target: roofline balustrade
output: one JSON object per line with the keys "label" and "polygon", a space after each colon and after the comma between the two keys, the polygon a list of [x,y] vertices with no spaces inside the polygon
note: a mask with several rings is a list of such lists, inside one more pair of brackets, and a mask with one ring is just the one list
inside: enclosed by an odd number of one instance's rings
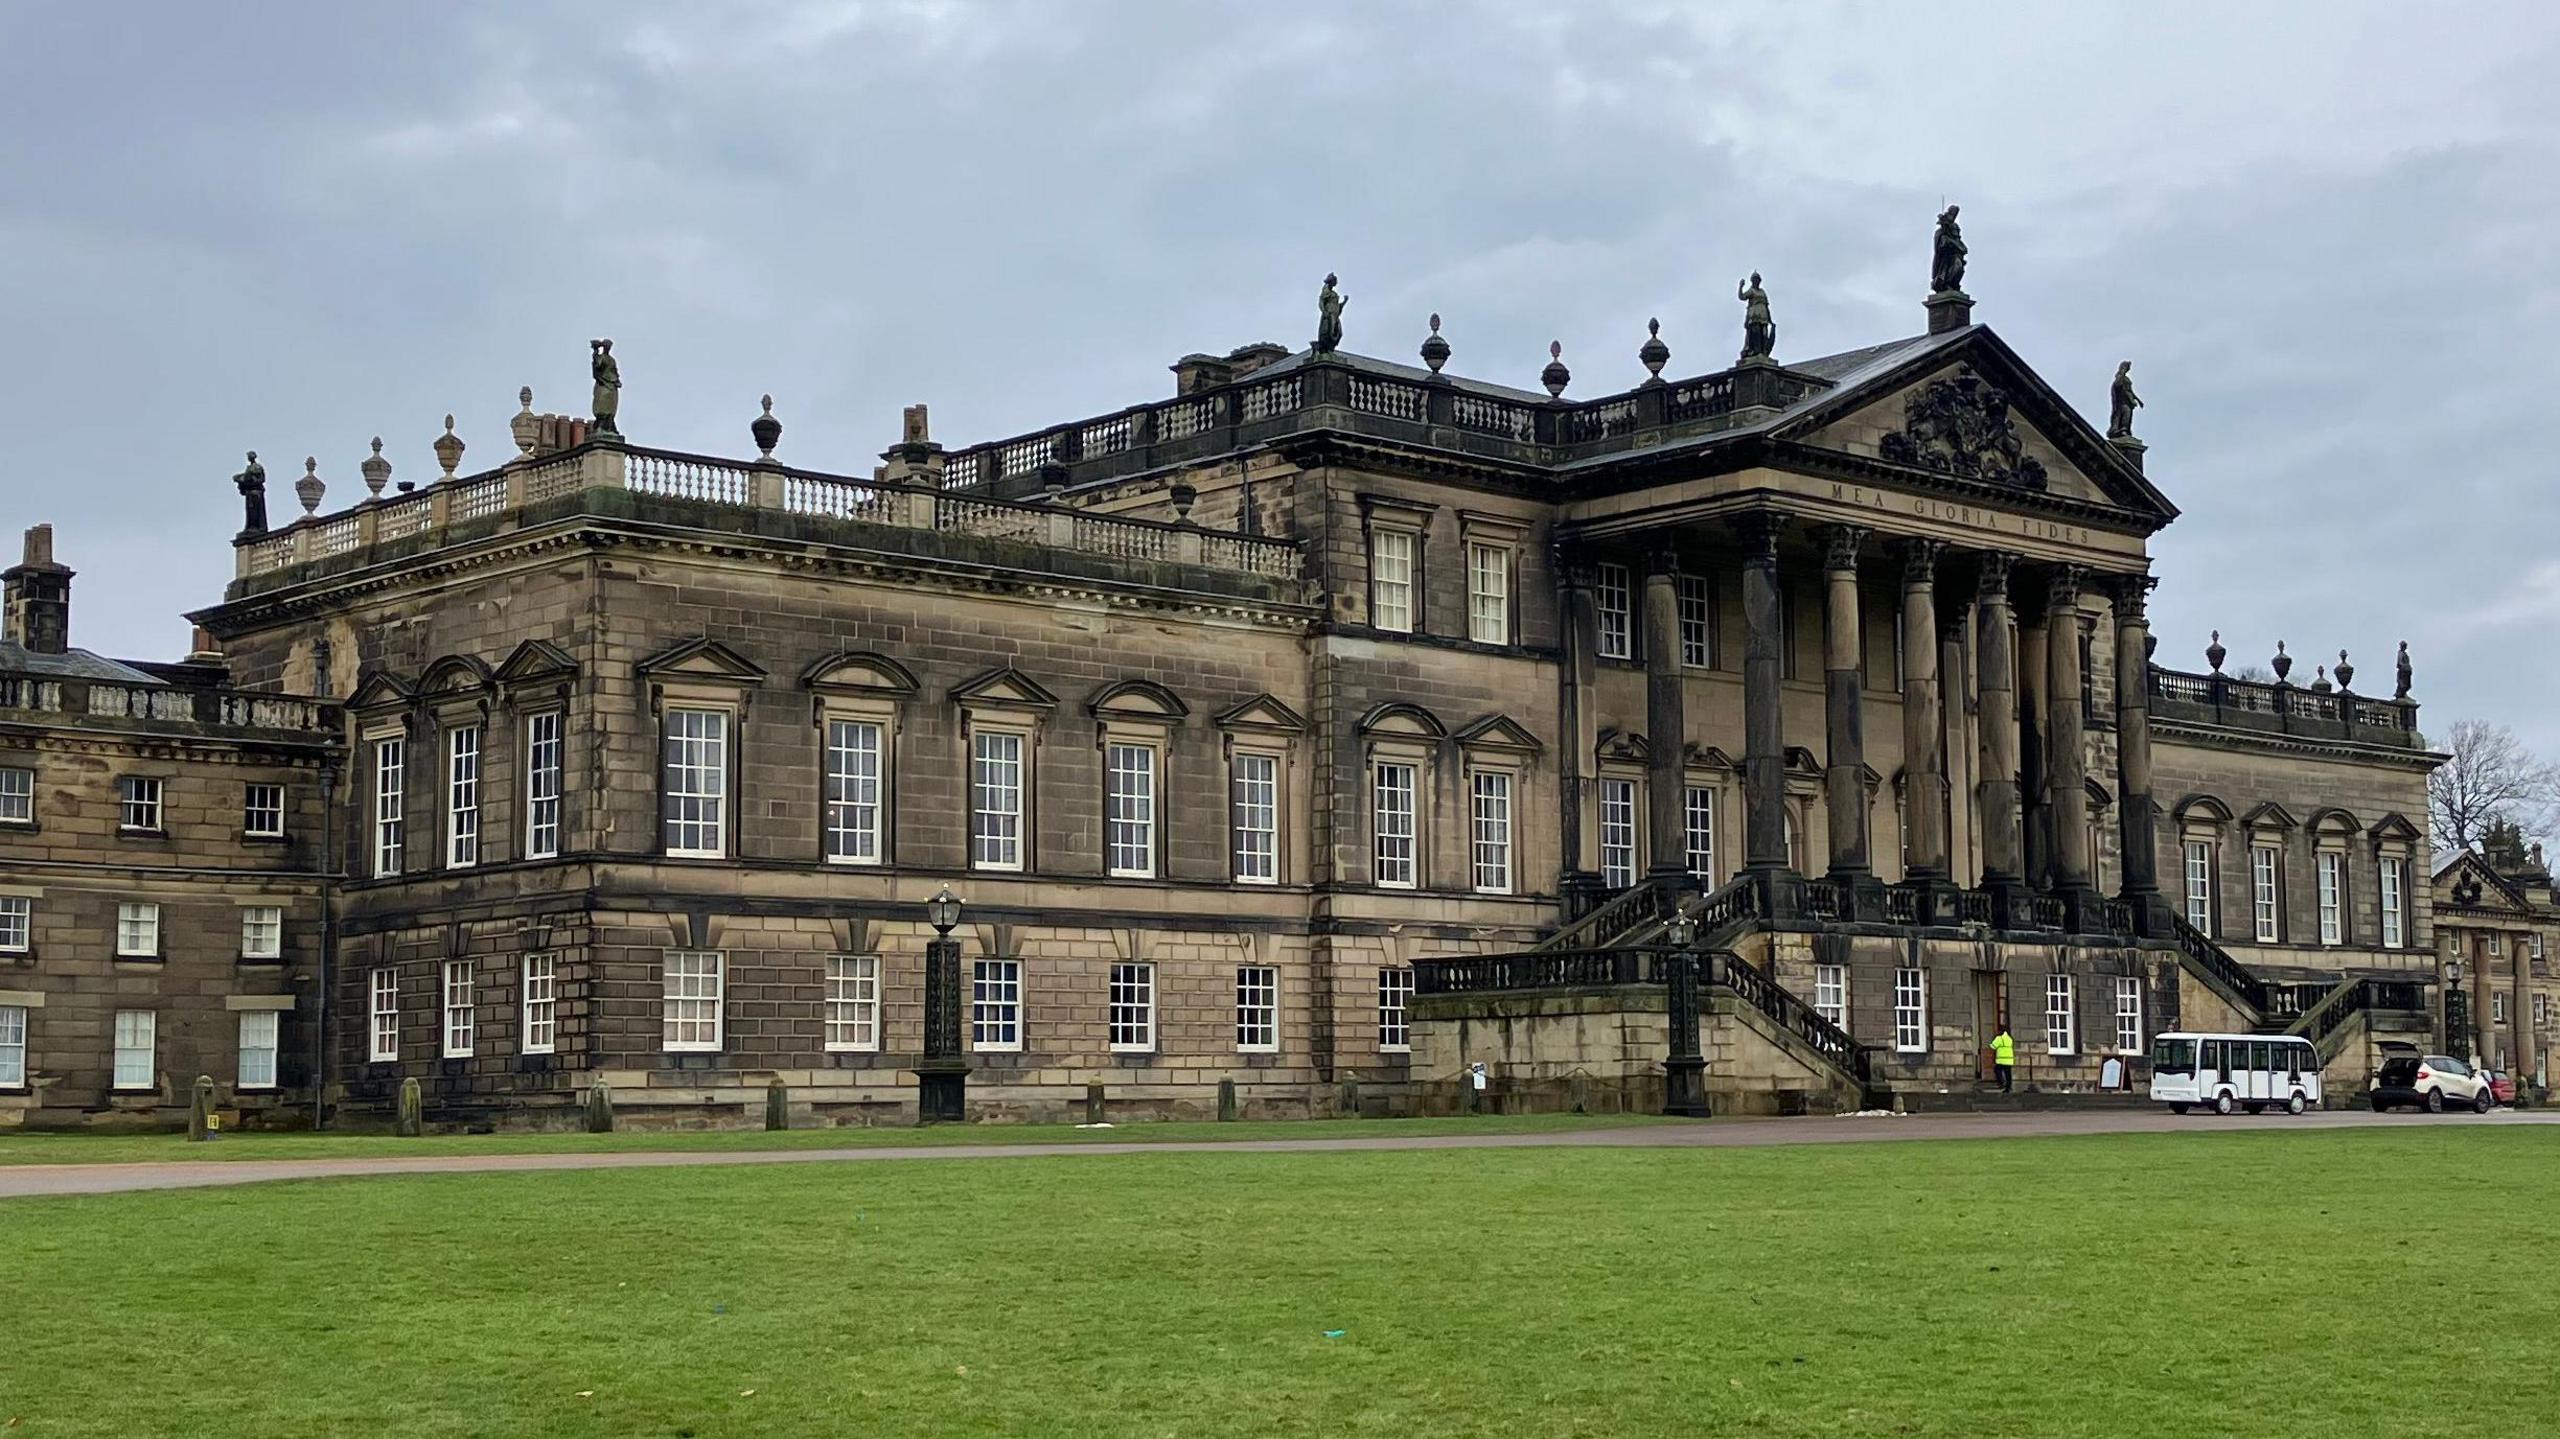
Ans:
{"label": "roofline balustrade", "polygon": [[271,735],[337,741],[344,730],[341,706],[319,699],[257,691],[178,685],[145,685],[125,681],[0,670],[0,724],[15,720],[76,727],[84,721],[140,722],[146,732],[178,734]]}
{"label": "roofline balustrade", "polygon": [[2155,720],[2181,721],[2334,741],[2343,740],[2415,749],[2423,747],[2415,700],[2370,698],[2342,689],[2332,690],[2234,678],[2220,673],[2196,674],[2152,666],[2149,675],[2150,711]]}

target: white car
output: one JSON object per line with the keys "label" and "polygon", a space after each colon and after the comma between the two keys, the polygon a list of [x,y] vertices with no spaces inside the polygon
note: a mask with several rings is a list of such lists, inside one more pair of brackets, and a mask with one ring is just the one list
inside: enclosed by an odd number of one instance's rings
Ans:
{"label": "white car", "polygon": [[2370,1095],[2371,1106],[2377,1113],[2402,1104],[2435,1113],[2458,1107],[2485,1114],[2497,1103],[2488,1075],[2451,1056],[2400,1053],[2384,1059]]}

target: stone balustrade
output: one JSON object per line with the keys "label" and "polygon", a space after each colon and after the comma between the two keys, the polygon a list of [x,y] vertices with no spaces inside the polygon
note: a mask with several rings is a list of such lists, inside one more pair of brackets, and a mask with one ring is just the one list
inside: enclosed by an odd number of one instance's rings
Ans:
{"label": "stone balustrade", "polygon": [[214,687],[138,684],[124,681],[0,670],[0,719],[43,717],[52,724],[104,721],[114,726],[239,735],[299,736],[335,740],[342,730],[341,707],[319,699]]}
{"label": "stone balustrade", "polygon": [[2195,674],[2153,666],[2149,670],[2150,711],[2155,718],[2412,749],[2423,747],[2414,700],[2365,697],[2352,692],[2236,678],[2219,673]]}

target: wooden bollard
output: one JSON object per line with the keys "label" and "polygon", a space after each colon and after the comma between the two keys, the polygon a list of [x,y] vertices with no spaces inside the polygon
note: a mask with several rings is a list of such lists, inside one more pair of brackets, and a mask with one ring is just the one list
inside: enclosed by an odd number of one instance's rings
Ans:
{"label": "wooden bollard", "polygon": [[415,1076],[403,1079],[399,1093],[396,1126],[396,1133],[403,1137],[416,1137],[422,1134],[423,1127],[421,1086]]}
{"label": "wooden bollard", "polygon": [[584,1120],[587,1133],[605,1133],[613,1131],[615,1124],[613,1104],[610,1088],[602,1076],[598,1075],[590,1083],[584,1107]]}
{"label": "wooden bollard", "polygon": [[781,1078],[777,1076],[769,1081],[766,1094],[765,1117],[765,1128],[768,1132],[789,1130],[789,1089]]}
{"label": "wooden bollard", "polygon": [[199,1075],[194,1082],[188,1124],[188,1142],[203,1142],[213,1137],[214,1129],[212,1118],[215,1095],[215,1083],[209,1075]]}

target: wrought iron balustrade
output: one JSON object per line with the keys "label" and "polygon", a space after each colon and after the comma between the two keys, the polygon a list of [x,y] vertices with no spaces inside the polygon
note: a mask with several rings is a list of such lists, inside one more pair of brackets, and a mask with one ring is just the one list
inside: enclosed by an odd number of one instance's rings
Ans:
{"label": "wrought iron balustrade", "polygon": [[2187,957],[2242,997],[2262,1016],[2270,1012],[2271,997],[2266,984],[2222,950],[2211,939],[2181,916],[2174,918],[2174,936]]}

